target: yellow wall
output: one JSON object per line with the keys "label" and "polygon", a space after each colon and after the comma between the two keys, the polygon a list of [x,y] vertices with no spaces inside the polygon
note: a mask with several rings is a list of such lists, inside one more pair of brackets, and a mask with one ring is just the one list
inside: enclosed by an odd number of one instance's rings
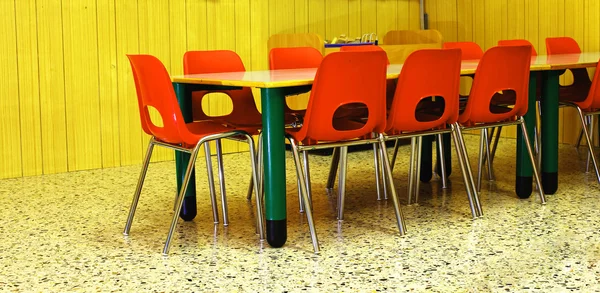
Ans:
{"label": "yellow wall", "polygon": [[[546,54],[545,38],[556,36],[569,36],[574,38],[584,51],[598,51],[600,47],[600,1],[596,0],[445,0],[426,0],[426,11],[429,16],[429,27],[441,31],[445,41],[472,41],[476,42],[485,49],[495,46],[500,39],[528,39],[534,46],[539,54]],[[560,109],[561,119],[559,133],[559,141],[566,143],[574,143],[579,133],[580,126],[575,112],[570,109]],[[569,77],[563,77],[562,82],[569,83]],[[516,131],[512,129],[507,135],[514,136]]]}
{"label": "yellow wall", "polygon": [[[0,178],[14,177],[137,164],[141,162],[148,138],[140,129],[134,86],[125,53],[147,53],[159,57],[171,74],[182,74],[182,55],[186,50],[219,49],[231,49],[239,53],[247,68],[257,70],[267,68],[267,39],[272,33],[315,32],[327,39],[343,34],[358,36],[362,33],[376,32],[381,36],[391,29],[419,29],[418,0],[186,0],[149,0],[127,1],[101,0],[1,0],[0,5],[0,97]],[[211,101],[208,106],[214,115],[227,110],[227,102]],[[155,160],[172,160],[171,151],[159,150],[154,155]],[[225,145],[225,152],[246,150],[243,145],[229,143]]]}

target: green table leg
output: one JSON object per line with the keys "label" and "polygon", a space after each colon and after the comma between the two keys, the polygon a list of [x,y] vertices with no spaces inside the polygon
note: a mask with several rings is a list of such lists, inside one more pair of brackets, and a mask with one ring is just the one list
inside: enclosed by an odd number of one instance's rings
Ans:
{"label": "green table leg", "polygon": [[284,125],[284,104],[285,98],[283,89],[273,88],[265,88],[261,90],[261,100],[263,128],[263,147],[264,181],[266,222],[267,241],[273,247],[282,247],[285,243],[287,239],[286,210],[286,179],[285,158]]}
{"label": "green table leg", "polygon": [[[195,168],[192,172],[185,195],[182,208],[180,214],[181,218],[186,221],[190,221],[194,219],[197,214],[196,197],[195,174]],[[187,88],[185,84],[177,83],[173,83],[173,84],[181,110],[185,122],[193,122],[192,106],[191,91]],[[178,190],[180,190],[189,160],[191,154],[175,151],[177,186]]]}
{"label": "green table leg", "polygon": [[[532,181],[533,169],[528,154],[524,139],[523,139],[521,127],[517,127],[517,140],[516,173],[515,192],[519,198],[528,198],[532,192]],[[534,139],[534,130],[536,119],[537,77],[538,72],[530,72],[528,106],[528,111],[525,115],[524,118],[527,128],[527,133],[530,138]]]}
{"label": "green table leg", "polygon": [[553,194],[557,191],[558,185],[558,125],[559,113],[558,109],[559,97],[559,79],[560,71],[546,71],[543,73],[542,102],[542,133],[542,183],[545,194]]}

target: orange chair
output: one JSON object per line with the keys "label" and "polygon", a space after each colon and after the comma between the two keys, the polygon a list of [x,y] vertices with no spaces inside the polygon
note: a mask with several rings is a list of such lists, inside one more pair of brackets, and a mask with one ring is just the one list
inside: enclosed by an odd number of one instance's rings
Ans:
{"label": "orange chair", "polygon": [[[479,207],[477,193],[471,190],[472,185],[468,180],[473,176],[467,176],[469,171],[465,167],[468,163],[457,139],[461,139],[454,130],[454,123],[458,120],[459,110],[459,93],[461,58],[461,50],[456,49],[432,49],[415,51],[406,59],[399,77],[398,84],[386,125],[387,140],[396,140],[404,138],[411,138],[411,157],[409,165],[409,178],[408,191],[410,204],[413,193],[418,200],[419,180],[415,173],[420,173],[420,146],[423,136],[437,135],[438,141],[442,142],[442,133],[451,133],[455,142],[457,152],[470,205],[473,218],[478,217]],[[419,103],[431,97],[435,97],[438,104],[443,104],[441,112],[419,108]],[[439,143],[441,159],[441,170],[445,169],[441,142]]]}
{"label": "orange chair", "polygon": [[[287,48],[273,48],[269,53],[269,68],[272,70],[291,69],[312,68],[318,68],[323,58],[323,57],[320,51],[312,47],[291,47]],[[305,114],[305,109],[298,110],[294,110],[289,107],[286,98],[286,102],[284,105],[284,112],[287,114],[295,114],[301,116]]]}
{"label": "orange chair", "polygon": [[[528,111],[528,90],[530,71],[531,54],[532,50],[530,45],[525,46],[502,46],[494,47],[486,51],[478,64],[473,85],[465,109],[460,115],[456,126],[460,137],[463,129],[471,130],[512,125],[521,125],[522,133],[533,168],[541,202],[545,203],[545,198],[534,156],[532,150],[523,117]],[[515,99],[514,105],[508,106],[497,106],[492,103],[495,94],[501,92],[513,92]],[[482,135],[479,156],[480,166],[482,166],[484,138]],[[463,149],[467,157],[466,148]]]}
{"label": "orange chair", "polygon": [[[208,142],[225,138],[242,139],[249,143],[254,186],[257,197],[257,222],[261,241],[265,237],[262,226],[263,218],[261,201],[257,170],[255,165],[254,144],[251,136],[245,131],[232,129],[211,121],[195,121],[187,124],[183,119],[169,75],[161,62],[155,57],[148,55],[128,55],[132,68],[137,93],[142,129],[151,136],[141,172],[134,195],[124,232],[125,236],[129,233],[153,149],[155,145],[166,147],[181,152],[190,153],[190,158],[178,196],[176,197],[175,210],[165,245],[162,253],[167,256],[171,241],[181,210],[185,192],[201,145],[205,147],[208,162],[210,160]],[[149,114],[149,107],[157,110],[162,121],[162,126],[154,122]],[[213,205],[213,216],[217,219],[215,204],[216,200],[214,190],[211,193],[211,201]]]}
{"label": "orange chair", "polygon": [[[577,144],[578,147],[584,133],[589,150],[586,166],[586,172],[589,172],[589,164],[591,159],[595,170],[598,181],[600,182],[600,174],[598,170],[597,161],[594,154],[592,141],[593,133],[593,116],[597,115],[596,111],[600,108],[600,100],[598,101],[597,86],[598,82],[597,72],[594,76],[594,80],[590,81],[588,73],[585,68],[571,69],[573,76],[573,84],[559,87],[559,100],[561,106],[568,106],[576,108],[582,121],[582,127]],[[581,49],[575,40],[569,37],[555,37],[546,39],[547,55],[566,54],[581,54]]]}
{"label": "orange chair", "polygon": [[[573,76],[573,83],[569,85],[559,87],[559,99],[567,104],[570,102],[580,102],[586,99],[590,90],[591,82],[587,71],[584,67],[579,69],[570,69]],[[546,38],[546,47],[548,55],[565,54],[581,54],[581,49],[578,44],[573,38],[567,37],[554,37],[552,38]],[[588,127],[593,130],[593,123],[591,123],[592,116],[586,116]],[[575,146],[579,148],[583,133],[583,127]],[[586,172],[589,172],[590,154],[588,153],[586,168]]]}
{"label": "orange chair", "polygon": [[462,52],[461,56],[461,60],[478,60],[482,57],[484,52],[478,44],[474,42],[446,42],[443,44],[443,48],[448,49],[456,48],[461,49]]}
{"label": "orange chair", "polygon": [[[192,93],[193,111],[194,121],[210,120],[215,121],[238,128],[242,128],[254,134],[261,128],[262,117],[256,106],[252,92],[250,88],[244,88],[237,90],[226,90],[196,91]],[[244,65],[241,59],[237,53],[227,50],[215,50],[213,51],[187,51],[184,55],[183,59],[184,67],[184,74],[198,74],[228,72],[245,71]],[[230,113],[222,116],[210,116],[203,111],[202,104],[202,100],[206,95],[212,93],[223,93],[229,96],[232,102],[233,108]]]}
{"label": "orange chair", "polygon": [[[304,152],[308,150],[340,147],[340,156],[338,198],[338,219],[343,221],[343,216],[347,162],[347,151],[349,145],[367,144],[379,144],[380,148],[385,149],[383,133],[386,121],[385,110],[386,58],[385,52],[335,52],[326,56],[319,67],[314,80],[303,125],[299,128],[287,129],[287,134],[291,144],[296,168],[296,172],[300,182],[306,182],[299,157],[299,152]],[[368,109],[368,119],[362,123],[353,121],[351,117],[335,118],[334,114],[342,105],[361,104]],[[386,171],[388,183],[390,187],[396,215],[397,224],[401,235],[405,233],[403,217],[399,205],[392,179],[387,153],[383,152],[384,159],[383,164]],[[305,184],[301,184],[301,192],[305,203],[305,207],[312,238],[314,250],[318,252],[319,246],[312,218],[311,197],[308,192]]]}
{"label": "orange chair", "polygon": [[[256,106],[252,92],[250,88],[244,88],[233,90],[208,90],[196,91],[192,93],[193,117],[194,121],[212,121],[238,129],[246,131],[251,135],[257,135],[262,126],[262,117]],[[183,56],[184,74],[198,74],[228,72],[241,72],[245,71],[244,65],[238,54],[229,50],[210,50],[208,51],[187,51]],[[222,93],[226,95],[231,99],[233,108],[230,113],[222,116],[210,116],[203,111],[202,100],[209,94],[215,93]],[[225,179],[223,167],[221,140],[216,140],[217,160],[222,209],[223,211],[223,223],[226,227],[229,223],[226,199]],[[208,168],[209,181],[213,177],[212,172],[212,168]],[[252,194],[252,177],[248,194],[249,199]],[[287,117],[286,122],[291,123],[294,119],[291,117]],[[259,153],[262,146],[259,138]]]}
{"label": "orange chair", "polygon": [[498,46],[531,46],[531,56],[536,56],[538,55],[536,50],[532,43],[530,41],[523,39],[514,39],[510,40],[499,40],[498,42]]}
{"label": "orange chair", "polygon": [[[560,100],[560,105],[573,107],[577,109],[582,125],[582,133],[584,134],[588,148],[588,160],[585,168],[589,167],[590,156],[594,167],[598,182],[600,183],[600,174],[596,157],[594,153],[594,147],[592,139],[591,139],[593,127],[593,120],[585,118],[591,118],[600,114],[600,62],[599,60],[593,79],[591,83],[590,90],[585,99],[581,101],[573,100],[574,101]],[[589,123],[589,126],[585,125]]]}
{"label": "orange chair", "polygon": [[[386,181],[385,179],[381,177],[379,168],[382,168],[379,162],[382,158],[377,154],[380,154],[377,145],[374,143],[374,162],[375,166],[380,166],[376,168],[377,200],[388,199]],[[333,190],[334,183],[339,162],[339,148],[334,148],[333,159],[330,168],[330,172],[326,188],[329,190]],[[372,45],[362,45],[360,46],[344,46],[340,47],[340,52],[353,52],[378,51],[385,52],[380,46]],[[396,86],[396,79],[388,79],[386,82],[386,109],[390,110]],[[355,111],[354,116],[360,117],[359,121],[367,119],[368,113],[364,107],[355,106],[353,110]],[[390,64],[389,60],[386,52],[386,60],[388,65]],[[396,143],[396,148],[398,148],[400,144]]]}

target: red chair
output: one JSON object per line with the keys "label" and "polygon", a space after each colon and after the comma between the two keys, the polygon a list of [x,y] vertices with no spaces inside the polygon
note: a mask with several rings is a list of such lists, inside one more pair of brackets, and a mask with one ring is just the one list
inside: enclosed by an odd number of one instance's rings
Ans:
{"label": "red chair", "polygon": [[[323,58],[323,57],[320,51],[312,47],[291,47],[287,48],[274,48],[269,51],[269,68],[272,70],[290,69],[313,68],[318,68]],[[300,116],[300,121],[306,110],[304,109],[298,110],[294,110],[289,107],[287,97],[284,106],[284,112],[287,114],[295,114]]]}
{"label": "red chair", "polygon": [[482,57],[484,52],[478,44],[474,42],[445,42],[442,47],[446,49],[451,49],[456,48],[461,49],[462,53],[461,56],[461,60],[478,60]]}
{"label": "red chair", "polygon": [[[244,88],[233,90],[210,90],[194,91],[192,94],[193,116],[194,121],[212,121],[238,129],[246,131],[251,135],[257,135],[262,126],[262,117],[256,106],[252,92],[250,88]],[[210,50],[208,51],[187,51],[183,56],[184,74],[199,74],[229,72],[245,72],[244,64],[238,54],[229,50]],[[203,111],[202,100],[209,94],[215,93],[222,93],[226,95],[231,99],[233,108],[229,114],[218,116],[211,116]],[[225,180],[223,165],[221,140],[216,140],[217,161],[219,176],[219,181],[223,214],[223,223],[226,227],[229,223],[226,197]],[[209,180],[213,179],[212,168],[207,168],[208,172]],[[248,198],[252,196],[252,182],[249,187]],[[289,118],[285,120],[291,124],[294,118]],[[261,152],[261,146],[259,138],[259,152]]]}
{"label": "red chair", "polygon": [[[561,87],[560,98],[560,105],[576,108],[582,124],[582,129],[579,140],[581,140],[581,136],[584,135],[588,148],[588,157],[586,165],[586,172],[589,172],[589,163],[591,158],[599,184],[600,182],[600,174],[596,157],[594,153],[593,136],[593,116],[597,116],[600,112],[600,61],[597,66],[593,79],[588,86],[589,90],[584,99],[576,98],[586,86],[585,79],[589,80],[586,69],[573,69],[574,81],[573,85],[569,86]],[[546,40],[549,54],[576,54],[575,51],[580,51],[576,42],[569,38],[550,38]],[[568,93],[563,96],[563,90]]]}
{"label": "red chair", "polygon": [[[396,140],[404,138],[411,138],[412,149],[410,162],[408,191],[410,203],[413,193],[418,199],[419,183],[418,176],[420,164],[420,146],[423,136],[437,135],[438,141],[442,142],[442,133],[451,133],[455,142],[457,152],[470,205],[473,218],[479,217],[478,198],[476,192],[471,190],[472,185],[468,180],[472,176],[467,176],[469,171],[465,167],[468,163],[463,155],[458,139],[461,139],[454,130],[454,123],[458,120],[459,110],[459,93],[461,58],[461,50],[456,49],[431,49],[415,51],[406,59],[401,71],[391,110],[388,117],[386,125],[387,140]],[[438,104],[443,104],[441,112],[418,108],[419,104],[430,97],[435,97]],[[440,149],[443,143],[439,143],[441,159],[441,170],[445,169],[443,153]]]}
{"label": "red chair", "polygon": [[[299,152],[304,152],[308,150],[340,147],[340,159],[338,209],[338,220],[343,220],[343,216],[347,162],[347,149],[349,145],[368,144],[379,144],[380,148],[385,149],[383,132],[385,128],[385,110],[386,56],[384,52],[334,52],[324,58],[316,74],[302,127],[294,129],[287,129],[287,134],[291,144],[296,168],[296,172],[300,182],[306,182],[299,157]],[[334,114],[342,105],[361,104],[368,109],[368,119],[362,123],[351,120],[352,117],[344,118],[335,118]],[[405,233],[403,217],[399,205],[392,179],[387,153],[383,152],[384,158],[383,162],[391,192],[395,210],[397,223],[401,236]],[[314,249],[318,252],[319,246],[312,218],[312,213],[310,197],[305,184],[301,184],[301,191],[303,196]]]}
{"label": "red chair", "polygon": [[[456,126],[460,137],[463,129],[471,130],[510,125],[520,125],[533,169],[534,176],[537,184],[541,202],[545,204],[545,198],[534,156],[532,150],[523,117],[528,111],[528,90],[530,73],[531,51],[531,46],[502,46],[494,47],[486,51],[478,64],[473,85],[465,109],[460,115]],[[514,105],[504,107],[494,105],[491,100],[499,91],[508,92],[514,92],[515,100]],[[482,166],[484,138],[482,135],[479,156],[480,166]],[[465,156],[467,156],[465,147]]]}
{"label": "red chair", "polygon": [[[386,182],[384,178],[381,177],[379,168],[382,168],[379,162],[382,159],[379,155],[379,149],[375,143],[374,146],[374,163],[377,167],[376,170],[377,200],[388,199]],[[332,165],[331,163],[329,177],[326,188],[331,191],[333,188],[339,162],[339,148],[335,148],[334,151]],[[357,52],[378,51],[385,52],[380,46],[372,45],[362,45],[360,46],[344,46],[340,47],[340,52]],[[386,109],[390,110],[396,86],[396,79],[388,79],[386,82]],[[359,122],[367,118],[368,114],[365,108],[359,106],[352,109],[355,111],[354,116],[359,117]],[[390,64],[389,60],[386,52],[386,60],[388,65]],[[396,143],[396,148],[398,148],[400,144]],[[380,186],[381,183],[384,186]],[[393,171],[393,164],[392,169]]]}
{"label": "red chair", "polygon": [[[254,134],[261,128],[262,117],[256,106],[252,92],[250,88],[243,88],[238,90],[224,90],[196,91],[192,93],[193,113],[194,121],[199,121],[206,120],[215,121],[238,128],[242,128]],[[184,67],[184,74],[199,74],[229,72],[245,71],[244,65],[241,59],[237,53],[227,50],[215,50],[213,51],[187,51],[184,55],[183,59]],[[231,99],[233,107],[232,111],[228,114],[221,116],[210,116],[203,111],[202,104],[202,100],[206,95],[213,93],[222,93],[228,95]]]}
{"label": "red chair", "polygon": [[[258,176],[255,165],[254,146],[252,138],[248,133],[242,130],[235,130],[211,121],[197,121],[189,123],[184,122],[169,75],[161,62],[155,57],[148,55],[128,55],[132,68],[137,93],[142,129],[151,136],[140,176],[133,199],[124,231],[125,236],[129,233],[153,149],[155,145],[166,147],[178,151],[190,153],[190,158],[178,196],[176,197],[175,210],[165,245],[162,253],[167,256],[171,241],[180,213],[185,192],[201,145],[205,145],[205,150],[209,150],[208,141],[226,138],[241,139],[247,141],[250,147],[251,162],[255,189],[257,197],[257,218],[260,240],[264,239],[264,234],[262,226],[263,218],[260,192],[258,184]],[[162,122],[162,126],[155,124],[149,114],[148,108],[154,108],[160,115]],[[214,213],[216,200],[213,190],[211,197]]]}
{"label": "red chair", "polygon": [[[587,69],[583,68],[577,69],[570,69],[573,76],[573,82],[572,84],[559,87],[559,98],[561,102],[565,102],[565,105],[575,102],[580,102],[586,99],[588,96],[592,82],[589,77]],[[567,37],[555,37],[551,38],[546,38],[546,48],[548,56],[559,54],[579,54],[582,52],[577,42],[573,38]],[[593,126],[590,121],[594,116],[586,116],[588,127],[593,129]],[[576,147],[579,148],[583,133],[583,127],[582,130],[577,141]],[[588,156],[586,167],[586,172],[589,172],[590,153]]]}
{"label": "red chair", "polygon": [[531,48],[531,56],[536,56],[538,55],[536,50],[532,43],[530,41],[523,39],[513,39],[511,40],[499,40],[498,42],[498,46],[530,46]]}

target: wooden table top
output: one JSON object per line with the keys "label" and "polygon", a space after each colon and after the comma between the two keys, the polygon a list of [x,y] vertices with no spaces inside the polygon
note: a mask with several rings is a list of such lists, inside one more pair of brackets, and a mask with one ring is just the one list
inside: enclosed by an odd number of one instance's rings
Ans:
{"label": "wooden table top", "polygon": [[[271,70],[257,71],[235,72],[200,74],[181,75],[172,77],[172,81],[178,83],[215,85],[244,87],[267,88],[274,88],[300,86],[312,84],[316,73],[316,68],[309,68],[307,69]],[[600,52],[585,52],[587,53],[575,54],[554,55],[550,56],[542,55],[532,57],[531,71],[555,70],[594,67],[596,66],[600,57]],[[461,75],[474,74],[478,64],[478,60],[466,60],[461,63]],[[402,68],[402,64],[390,64],[387,69],[387,78],[392,79],[397,78]]]}

